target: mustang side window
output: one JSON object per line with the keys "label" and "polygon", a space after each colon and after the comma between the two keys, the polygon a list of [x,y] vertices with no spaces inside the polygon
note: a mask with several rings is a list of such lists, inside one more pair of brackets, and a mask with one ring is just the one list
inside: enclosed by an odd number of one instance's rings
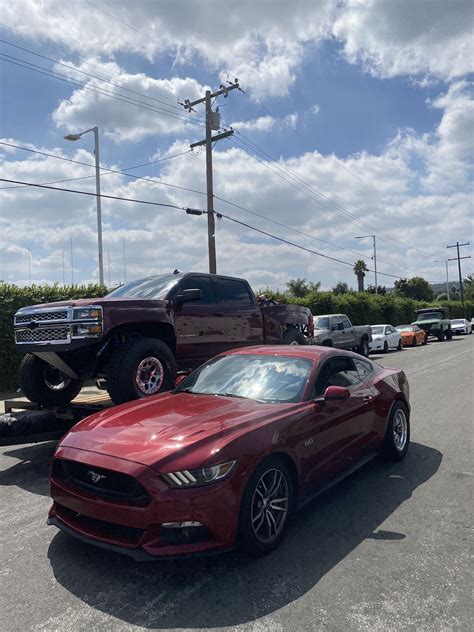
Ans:
{"label": "mustang side window", "polygon": [[336,386],[340,386],[348,388],[360,383],[362,381],[352,358],[337,357],[329,360],[322,366],[316,379],[314,388],[312,393],[312,397],[317,397],[323,395],[327,387],[331,385]]}

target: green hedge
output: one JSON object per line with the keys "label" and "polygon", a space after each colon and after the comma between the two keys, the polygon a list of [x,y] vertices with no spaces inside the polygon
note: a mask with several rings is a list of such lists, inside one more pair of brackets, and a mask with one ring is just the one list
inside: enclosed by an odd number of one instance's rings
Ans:
{"label": "green hedge", "polygon": [[22,288],[0,282],[0,392],[18,389],[18,369],[22,356],[15,351],[13,332],[13,317],[16,311],[22,307],[37,304],[71,299],[100,297],[107,293],[107,289],[98,285],[80,285],[71,286],[49,285],[34,285]]}
{"label": "green hedge", "polygon": [[[15,351],[13,333],[13,316],[18,309],[25,306],[70,299],[100,297],[107,293],[107,289],[98,285],[67,286],[53,285],[34,285],[23,288],[0,283],[0,391],[14,390],[18,388],[18,369],[22,356]],[[312,293],[301,299],[289,299],[288,302],[309,307],[314,315],[332,313],[346,313],[355,325],[365,324],[388,323],[395,325],[413,321],[415,308],[429,306],[430,304],[400,297],[392,295],[376,296],[371,294],[351,292],[339,295],[328,292]],[[460,302],[452,301],[442,301],[430,305],[437,306],[444,305],[449,306],[452,318],[471,318],[474,314],[474,302],[466,302],[464,313]],[[275,292],[275,297],[282,301],[283,295]],[[265,289],[265,294],[272,294]]]}

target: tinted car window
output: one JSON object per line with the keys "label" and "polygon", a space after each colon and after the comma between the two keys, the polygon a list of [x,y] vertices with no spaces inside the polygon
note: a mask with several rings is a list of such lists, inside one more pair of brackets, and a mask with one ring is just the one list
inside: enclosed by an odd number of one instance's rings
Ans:
{"label": "tinted car window", "polygon": [[210,277],[204,277],[195,276],[186,278],[177,289],[178,294],[181,290],[190,289],[201,289],[203,296],[202,300],[193,301],[189,304],[215,304],[216,302],[214,291]]}
{"label": "tinted car window", "polygon": [[217,303],[253,305],[253,301],[247,286],[244,282],[234,279],[221,278],[218,277],[213,279],[213,283],[215,288]]}
{"label": "tinted car window", "polygon": [[354,362],[356,368],[360,379],[363,381],[367,379],[373,372],[373,368],[370,363],[363,360],[355,359]]}
{"label": "tinted car window", "polygon": [[180,279],[182,275],[176,274],[167,274],[158,276],[145,278],[127,283],[117,288],[106,296],[110,297],[139,298],[140,299],[164,299]]}
{"label": "tinted car window", "polygon": [[317,376],[314,389],[314,396],[319,396],[323,394],[327,387],[331,385],[338,386],[342,386],[347,388],[359,383],[362,381],[352,358],[337,357],[329,360],[322,365]]}
{"label": "tinted car window", "polygon": [[316,330],[317,329],[329,329],[329,318],[327,317],[316,317],[314,325]]}
{"label": "tinted car window", "polygon": [[343,324],[345,329],[351,328],[351,324],[347,316],[341,316],[340,319],[341,320]]}

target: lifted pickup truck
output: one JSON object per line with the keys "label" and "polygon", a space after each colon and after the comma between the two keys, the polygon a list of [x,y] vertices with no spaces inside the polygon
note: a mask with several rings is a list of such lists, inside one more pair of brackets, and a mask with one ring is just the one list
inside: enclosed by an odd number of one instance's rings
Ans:
{"label": "lifted pickup truck", "polygon": [[360,353],[366,357],[369,355],[369,344],[372,340],[372,333],[369,325],[363,326],[353,326],[348,317],[344,314],[330,314],[314,316],[314,336],[312,340],[312,344],[334,347],[340,349],[353,350]]}
{"label": "lifted pickup truck", "polygon": [[416,310],[415,309],[416,319],[412,324],[414,324],[425,331],[426,337],[431,336],[435,336],[439,341],[443,341],[446,339],[451,340],[453,335],[451,327],[450,313],[448,307],[437,307],[435,308],[424,308]]}
{"label": "lifted pickup truck", "polygon": [[14,316],[15,343],[18,351],[26,353],[20,367],[20,385],[28,400],[44,406],[64,406],[76,397],[86,379],[96,379],[102,388],[106,388],[113,402],[117,404],[173,388],[177,371],[187,371],[225,350],[241,346],[264,344],[305,344],[314,331],[311,311],[304,307],[285,305],[260,307],[247,280],[207,274],[176,273],[150,277],[124,284],[103,298],[72,300],[21,308]]}

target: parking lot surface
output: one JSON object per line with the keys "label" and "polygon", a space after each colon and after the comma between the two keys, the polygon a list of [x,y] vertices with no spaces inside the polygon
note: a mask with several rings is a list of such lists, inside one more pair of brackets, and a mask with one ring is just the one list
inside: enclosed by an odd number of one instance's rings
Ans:
{"label": "parking lot surface", "polygon": [[447,631],[472,629],[472,584],[469,531],[472,523],[472,448],[474,335],[370,357],[387,366],[403,367],[410,381],[412,412],[412,444],[404,462],[387,464],[377,458],[298,513],[280,547],[270,555],[254,560],[235,553],[200,559],[139,564],[127,558],[83,544],[45,525],[49,501],[47,478],[54,443],[4,447],[0,449],[0,607],[3,630],[94,630],[189,629],[379,631]]}

